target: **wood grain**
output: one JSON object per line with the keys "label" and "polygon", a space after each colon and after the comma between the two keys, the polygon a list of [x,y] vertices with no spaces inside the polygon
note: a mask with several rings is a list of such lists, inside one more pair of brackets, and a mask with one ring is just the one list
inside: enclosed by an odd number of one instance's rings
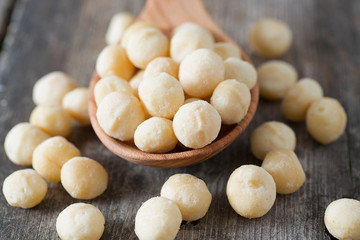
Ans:
{"label": "wood grain", "polygon": [[[294,34],[294,45],[282,59],[294,65],[298,71],[300,77],[313,77],[323,86],[325,95],[339,99],[348,114],[348,123],[345,134],[337,141],[329,145],[321,145],[315,142],[306,131],[304,123],[293,124],[286,121],[280,110],[280,102],[261,101],[253,121],[245,132],[225,150],[207,161],[190,167],[167,169],[159,169],[132,164],[115,156],[100,143],[91,128],[75,126],[70,140],[81,149],[82,154],[102,162],[109,174],[109,187],[103,195],[89,202],[99,207],[105,216],[106,224],[103,239],[136,239],[134,231],[134,217],[142,202],[159,194],[162,185],[168,177],[175,173],[186,172],[202,178],[207,184],[214,198],[207,215],[199,221],[182,225],[176,239],[331,239],[323,223],[323,215],[326,207],[331,201],[343,197],[360,198],[360,84],[359,80],[360,50],[360,2],[356,0],[341,1],[331,0],[243,0],[228,0],[224,1],[206,0],[205,6],[218,25],[249,54],[256,66],[265,61],[251,53],[247,43],[247,32],[253,22],[262,17],[276,17],[288,22]],[[6,177],[14,171],[24,168],[11,163],[6,157],[3,147],[4,137],[11,127],[17,123],[28,120],[29,115],[34,106],[31,99],[32,86],[39,77],[52,70],[63,70],[76,78],[80,85],[87,86],[93,70],[96,57],[105,44],[104,35],[111,15],[119,11],[126,11],[139,14],[144,4],[144,0],[108,1],[84,0],[72,1],[23,0],[16,3],[0,61],[0,188]],[[227,179],[233,170],[243,164],[262,164],[251,155],[249,148],[249,135],[256,126],[267,120],[282,120],[293,128],[297,136],[297,153],[308,178],[303,187],[292,195],[278,195],[273,208],[262,218],[250,220],[238,216],[228,204],[225,192]],[[10,207],[0,193],[0,239],[58,239],[55,228],[56,218],[60,211],[70,204],[79,201],[71,198],[59,184],[49,184],[49,191],[44,201],[35,208],[26,210]]]}

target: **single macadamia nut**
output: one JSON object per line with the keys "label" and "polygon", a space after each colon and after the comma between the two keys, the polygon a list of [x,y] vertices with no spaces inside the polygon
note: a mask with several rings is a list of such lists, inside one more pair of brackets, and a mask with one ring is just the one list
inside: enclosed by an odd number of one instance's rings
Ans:
{"label": "single macadamia nut", "polygon": [[105,218],[101,212],[98,208],[90,204],[80,203],[74,203],[69,206],[62,211],[58,216],[56,222],[56,229],[59,236],[62,240],[89,239],[96,240],[100,239],[104,231]]}
{"label": "single macadamia nut", "polygon": [[251,150],[255,157],[260,160],[264,159],[267,153],[273,150],[282,148],[291,150],[295,150],[296,144],[296,137],[294,131],[290,127],[283,123],[275,121],[270,121],[262,124],[253,131],[250,138]]}
{"label": "single macadamia nut", "polygon": [[221,125],[221,118],[219,114],[214,107],[207,102],[202,100],[198,100],[181,106],[175,115],[173,121],[173,126],[174,132],[179,141],[185,146],[191,148],[201,148],[209,144],[216,139],[220,131]]}
{"label": "single macadamia nut", "polygon": [[257,79],[257,72],[254,66],[248,62],[242,60],[238,58],[230,57],[231,58],[227,58],[224,62],[225,72],[225,79],[235,79],[240,82],[244,83],[249,89],[252,89],[256,83]]}
{"label": "single macadamia nut", "polygon": [[214,50],[217,54],[221,56],[223,60],[225,60],[231,57],[240,58],[241,58],[240,49],[236,46],[233,44],[226,42],[218,42],[214,44]]}
{"label": "single macadamia nut", "polygon": [[144,104],[147,110],[152,116],[156,116],[171,119],[179,108],[179,107],[183,105],[185,99],[183,90],[178,80],[170,75],[166,73],[162,73],[154,77],[146,78],[140,83],[138,91],[140,99]]}
{"label": "single macadamia nut", "polygon": [[60,173],[61,169],[65,162],[76,156],[80,156],[80,150],[71,143],[64,138],[59,136],[55,136],[46,140],[40,144],[36,147],[33,153],[33,168],[45,178],[49,181],[54,182],[60,182]]}
{"label": "single macadamia nut", "polygon": [[141,81],[143,80],[144,74],[144,70],[139,70],[131,79],[129,82],[130,85],[133,90],[134,95],[138,97],[138,86],[139,86]]}
{"label": "single macadamia nut", "polygon": [[177,205],[172,201],[166,198],[160,197],[153,197],[142,204],[142,205],[137,212],[135,219],[135,233],[140,240],[160,239],[165,240],[171,240],[175,239],[180,227],[182,220],[181,213]]}
{"label": "single macadamia nut", "polygon": [[32,169],[25,169],[16,171],[10,175],[4,180],[3,187],[3,193],[6,200],[11,206],[25,208],[31,208],[37,205],[45,198],[48,188],[47,184],[43,179],[37,172]]}
{"label": "single macadamia nut", "polygon": [[96,61],[96,70],[98,74],[101,78],[109,76],[115,75],[128,81],[133,75],[135,71],[135,67],[133,65],[130,61],[125,50],[122,46],[118,45],[108,45],[101,51]]}
{"label": "single macadamia nut", "polygon": [[4,149],[6,154],[10,160],[14,163],[19,165],[30,166],[32,165],[32,155],[34,150],[39,144],[45,140],[50,137],[50,136],[35,126],[29,123],[20,123],[14,126],[8,133],[5,138],[4,145]]}
{"label": "single macadamia nut", "polygon": [[113,92],[104,97],[104,98],[99,105],[96,114],[100,127],[110,136],[120,140],[125,141],[133,139],[135,131],[138,125],[145,120],[144,112],[142,107],[139,101],[135,96],[128,94],[116,92]]}
{"label": "single macadamia nut", "polygon": [[251,28],[250,32],[249,41],[251,46],[255,52],[261,56],[268,58],[273,58],[278,57],[282,55],[290,48],[292,41],[292,33],[288,25],[282,21],[275,19],[261,19]]}
{"label": "single macadamia nut", "polygon": [[136,130],[134,136],[134,141],[136,146],[141,150],[146,152],[155,153],[165,153],[170,151],[174,149],[178,141],[174,133],[172,126],[172,121],[164,118],[157,117],[153,117],[147,120],[146,120],[139,125]]}
{"label": "single macadamia nut", "polygon": [[83,125],[90,125],[90,120],[88,112],[89,90],[88,88],[76,88],[65,95],[62,102],[62,107],[68,112],[70,116],[78,122]]}
{"label": "single macadamia nut", "polygon": [[56,71],[47,74],[39,79],[35,84],[33,88],[33,95],[32,93],[33,100],[36,105],[43,104],[53,104],[51,103],[61,104],[63,98],[65,94],[77,87],[76,81],[69,76],[62,72]]}
{"label": "single macadamia nut", "polygon": [[202,48],[214,49],[214,38],[210,32],[204,28],[198,25],[193,23],[188,22],[180,25],[173,31],[171,40],[170,45],[170,56],[177,62],[181,62],[188,55],[195,50]]}
{"label": "single macadamia nut", "polygon": [[174,78],[178,78],[179,64],[172,59],[168,57],[158,57],[160,58],[156,58],[149,63],[146,67],[144,74],[144,78],[156,77],[158,75],[163,72],[165,72],[174,77]]}
{"label": "single macadamia nut", "polygon": [[296,155],[293,151],[286,149],[276,149],[268,153],[263,161],[262,166],[267,172],[271,174],[276,184],[276,189],[277,193],[282,194],[287,194],[292,193],[299,189],[303,184],[305,180],[305,174],[301,165]]}
{"label": "single macadamia nut", "polygon": [[211,105],[217,110],[221,117],[223,124],[233,124],[238,123],[244,118],[248,111],[251,100],[251,95],[248,87],[244,84],[234,79],[230,79],[222,82],[218,84],[214,91],[210,101]]}
{"label": "single macadamia nut", "polygon": [[106,39],[106,43],[109,45],[111,44],[115,44],[119,43],[122,38],[124,34],[126,29],[132,24],[134,23],[135,19],[135,18],[132,14],[124,12],[120,13],[117,13],[112,17],[108,27],[105,39]]}
{"label": "single macadamia nut", "polygon": [[306,125],[307,129],[313,138],[317,141],[323,144],[327,144],[333,142],[339,138],[343,133],[345,129],[347,120],[347,116],[345,111],[341,104],[337,100],[332,98],[324,97],[313,102],[310,106],[307,112],[306,117]]}
{"label": "single macadamia nut", "polygon": [[342,198],[334,201],[329,204],[326,209],[324,217],[325,226],[332,236],[338,239],[351,239],[355,240],[360,239],[360,201],[353,199],[346,198]]}
{"label": "single macadamia nut", "polygon": [[181,63],[179,69],[179,79],[182,86],[187,94],[193,97],[204,98],[211,96],[212,92],[219,83],[224,80],[224,65],[223,61],[220,56],[213,51],[208,49],[198,49],[189,54]]}
{"label": "single macadamia nut", "polygon": [[282,105],[282,111],[286,118],[292,121],[297,122],[303,121],[305,119],[306,113],[312,102],[323,97],[323,91],[320,85],[315,80],[308,78],[300,80],[288,90],[283,100]]}
{"label": "single macadamia nut", "polygon": [[146,28],[151,27],[157,29],[158,29],[154,24],[147,22],[140,21],[136,21],[136,22],[129,26],[126,30],[121,41],[121,45],[125,48],[127,45],[129,41],[131,35],[137,31],[143,28]]}
{"label": "single macadamia nut", "polygon": [[61,106],[56,104],[50,105],[40,105],[36,106],[34,110],[31,112],[30,119],[30,123],[36,126],[45,132],[52,136],[60,136],[67,137],[71,134],[72,128],[71,117]]}
{"label": "single macadamia nut", "polygon": [[149,28],[143,28],[135,32],[130,36],[129,41],[126,46],[126,51],[131,62],[137,67],[141,69],[145,69],[148,63],[154,59],[158,57],[165,57],[169,55],[169,40],[160,30],[153,28],[147,27]]}
{"label": "single macadamia nut", "polygon": [[112,92],[117,92],[130,94],[134,93],[129,83],[125,80],[119,77],[115,76],[110,76],[101,79],[97,82],[94,88],[94,95],[96,104],[99,105],[103,98],[107,95]]}
{"label": "single macadamia nut", "polygon": [[296,83],[298,76],[296,71],[294,67],[287,63],[283,61],[277,60],[273,60],[264,63],[260,65],[257,71],[258,75],[260,90],[260,95],[264,98],[270,100],[278,100],[283,98],[288,90]]}
{"label": "single macadamia nut", "polygon": [[243,165],[235,170],[230,176],[228,181],[226,190],[228,199],[231,206],[239,215],[248,218],[256,218],[264,216],[269,211],[273,205],[276,197],[276,185],[271,175],[267,171],[260,167],[253,165]]}
{"label": "single macadamia nut", "polygon": [[175,174],[168,179],[163,185],[161,191],[161,197],[167,198],[175,202],[179,208],[182,215],[182,219],[186,221],[194,221],[200,219],[205,216],[208,210],[212,200],[212,196],[207,187],[204,181],[192,175],[188,174]]}
{"label": "single macadamia nut", "polygon": [[108,183],[108,175],[106,171],[102,165],[96,161],[89,158],[83,157],[74,157],[65,163],[61,169],[61,182],[64,188],[73,198],[80,199],[91,199],[95,198],[100,195],[106,190]]}

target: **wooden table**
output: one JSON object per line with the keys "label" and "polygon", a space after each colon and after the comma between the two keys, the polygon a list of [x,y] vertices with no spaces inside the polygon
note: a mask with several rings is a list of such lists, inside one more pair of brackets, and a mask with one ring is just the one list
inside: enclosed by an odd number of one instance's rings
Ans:
{"label": "wooden table", "polygon": [[[323,224],[323,216],[326,206],[333,200],[344,197],[360,199],[360,5],[360,1],[312,0],[243,0],[206,0],[205,4],[210,14],[223,30],[248,52],[256,66],[265,61],[251,53],[247,39],[248,30],[252,23],[261,17],[275,17],[286,21],[292,28],[294,35],[293,47],[282,59],[294,65],[298,71],[300,77],[311,77],[319,81],[326,95],[338,99],[346,109],[348,120],[346,131],[336,142],[326,145],[317,144],[307,132],[304,123],[293,124],[286,120],[280,110],[280,102],[261,101],[254,119],[247,130],[228,148],[216,156],[203,163],[188,167],[171,169],[158,169],[134,165],[115,156],[101,144],[90,127],[75,126],[69,139],[80,148],[83,155],[97,160],[102,163],[108,172],[110,181],[107,191],[98,198],[87,202],[99,207],[106,219],[105,231],[102,239],[135,239],[134,226],[135,215],[142,202],[159,194],[162,185],[168,177],[176,173],[189,173],[201,178],[206,182],[213,196],[213,200],[207,215],[199,221],[182,224],[176,239],[332,239]],[[113,0],[109,1],[87,0],[63,0],[59,1],[39,0],[0,0],[0,34],[1,38],[0,83],[0,187],[9,174],[24,167],[18,166],[9,161],[4,152],[3,141],[10,128],[20,122],[28,121],[30,113],[34,107],[32,100],[32,88],[37,79],[50,71],[61,70],[73,76],[81,86],[87,86],[93,70],[96,57],[105,45],[104,37],[110,17],[116,12],[127,11],[137,15],[144,4],[144,0]],[[262,218],[249,220],[238,216],[228,204],[225,190],[228,177],[234,169],[244,164],[261,164],[250,152],[249,135],[256,126],[268,120],[284,121],[293,128],[297,136],[296,152],[300,159],[307,176],[304,186],[294,194],[278,195],[273,208]],[[71,198],[60,184],[49,183],[48,193],[44,201],[32,210],[10,207],[0,193],[0,239],[58,239],[55,227],[56,219],[61,210],[73,203],[81,201]]]}

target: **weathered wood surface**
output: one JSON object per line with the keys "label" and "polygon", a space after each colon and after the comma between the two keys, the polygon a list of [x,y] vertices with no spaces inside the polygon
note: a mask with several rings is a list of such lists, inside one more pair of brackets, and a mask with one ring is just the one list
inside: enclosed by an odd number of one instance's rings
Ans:
{"label": "weathered wood surface", "polygon": [[[277,120],[287,122],[280,110],[280,102],[261,101],[253,122],[247,130],[228,148],[208,161],[190,167],[170,169],[156,169],[132,164],[116,157],[101,145],[90,127],[74,127],[70,140],[81,149],[82,154],[100,161],[109,173],[110,182],[107,191],[101,196],[88,202],[98,206],[105,216],[106,222],[103,239],[136,239],[134,231],[134,217],[142,202],[159,194],[163,182],[174,173],[187,172],[204,179],[213,195],[213,200],[207,215],[199,221],[182,225],[176,239],[331,239],[323,223],[323,215],[326,207],[331,201],[343,197],[360,198],[360,46],[360,1],[312,0],[297,1],[293,0],[248,0],[244,1],[232,0],[221,1],[207,0],[205,4],[210,14],[222,29],[248,52],[257,66],[265,60],[250,53],[247,41],[247,31],[253,22],[262,17],[276,17],[288,22],[294,33],[294,43],[290,51],[282,58],[296,67],[300,77],[311,77],[318,80],[324,89],[325,95],[337,98],[344,106],[348,114],[348,123],[345,134],[336,142],[325,146],[315,142],[305,130],[305,123],[289,124],[297,133],[297,146],[296,150],[307,176],[307,180],[301,189],[290,195],[278,195],[273,208],[262,218],[250,220],[238,216],[228,204],[225,191],[227,179],[233,170],[243,164],[262,164],[251,155],[249,148],[249,135],[256,126],[267,120]],[[3,144],[5,136],[12,126],[20,122],[27,121],[34,106],[31,99],[32,86],[39,77],[53,70],[62,70],[75,77],[80,85],[87,86],[92,73],[96,56],[105,44],[104,36],[110,16],[119,11],[127,11],[138,14],[144,4],[143,0],[122,1],[70,0],[55,1],[39,0],[18,0],[11,16],[11,23],[1,50],[0,66],[0,188],[6,177],[14,171],[24,168],[11,163],[4,154]],[[56,216],[69,204],[80,201],[72,199],[59,184],[49,184],[49,191],[44,201],[35,208],[26,210],[10,207],[0,193],[0,239],[58,239],[55,228]]]}

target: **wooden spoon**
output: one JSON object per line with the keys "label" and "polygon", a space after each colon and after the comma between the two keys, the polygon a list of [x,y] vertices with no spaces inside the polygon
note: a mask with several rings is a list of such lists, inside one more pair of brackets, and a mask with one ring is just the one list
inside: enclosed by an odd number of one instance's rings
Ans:
{"label": "wooden spoon", "polygon": [[[90,89],[89,112],[91,123],[97,135],[103,144],[111,151],[122,158],[135,163],[148,166],[163,168],[180,167],[195,164],[203,161],[213,156],[221,151],[236,139],[245,129],[253,118],[257,107],[259,94],[258,82],[251,91],[251,103],[247,114],[243,120],[238,124],[232,125],[222,125],[220,133],[216,140],[210,144],[200,149],[187,149],[177,146],[172,152],[163,154],[157,154],[147,153],[140,150],[131,142],[121,142],[109,136],[103,131],[98,122],[96,116],[97,107],[95,102],[94,93],[94,86],[100,78],[95,71],[91,80]],[[207,29],[212,33],[217,41],[222,41],[229,42],[237,46],[213,21],[207,12],[201,0],[148,0],[143,10],[138,18],[140,20],[151,22],[158,26],[163,32],[169,36],[172,29],[184,22],[194,22]],[[243,59],[251,63],[249,59],[243,51],[239,48]]]}

